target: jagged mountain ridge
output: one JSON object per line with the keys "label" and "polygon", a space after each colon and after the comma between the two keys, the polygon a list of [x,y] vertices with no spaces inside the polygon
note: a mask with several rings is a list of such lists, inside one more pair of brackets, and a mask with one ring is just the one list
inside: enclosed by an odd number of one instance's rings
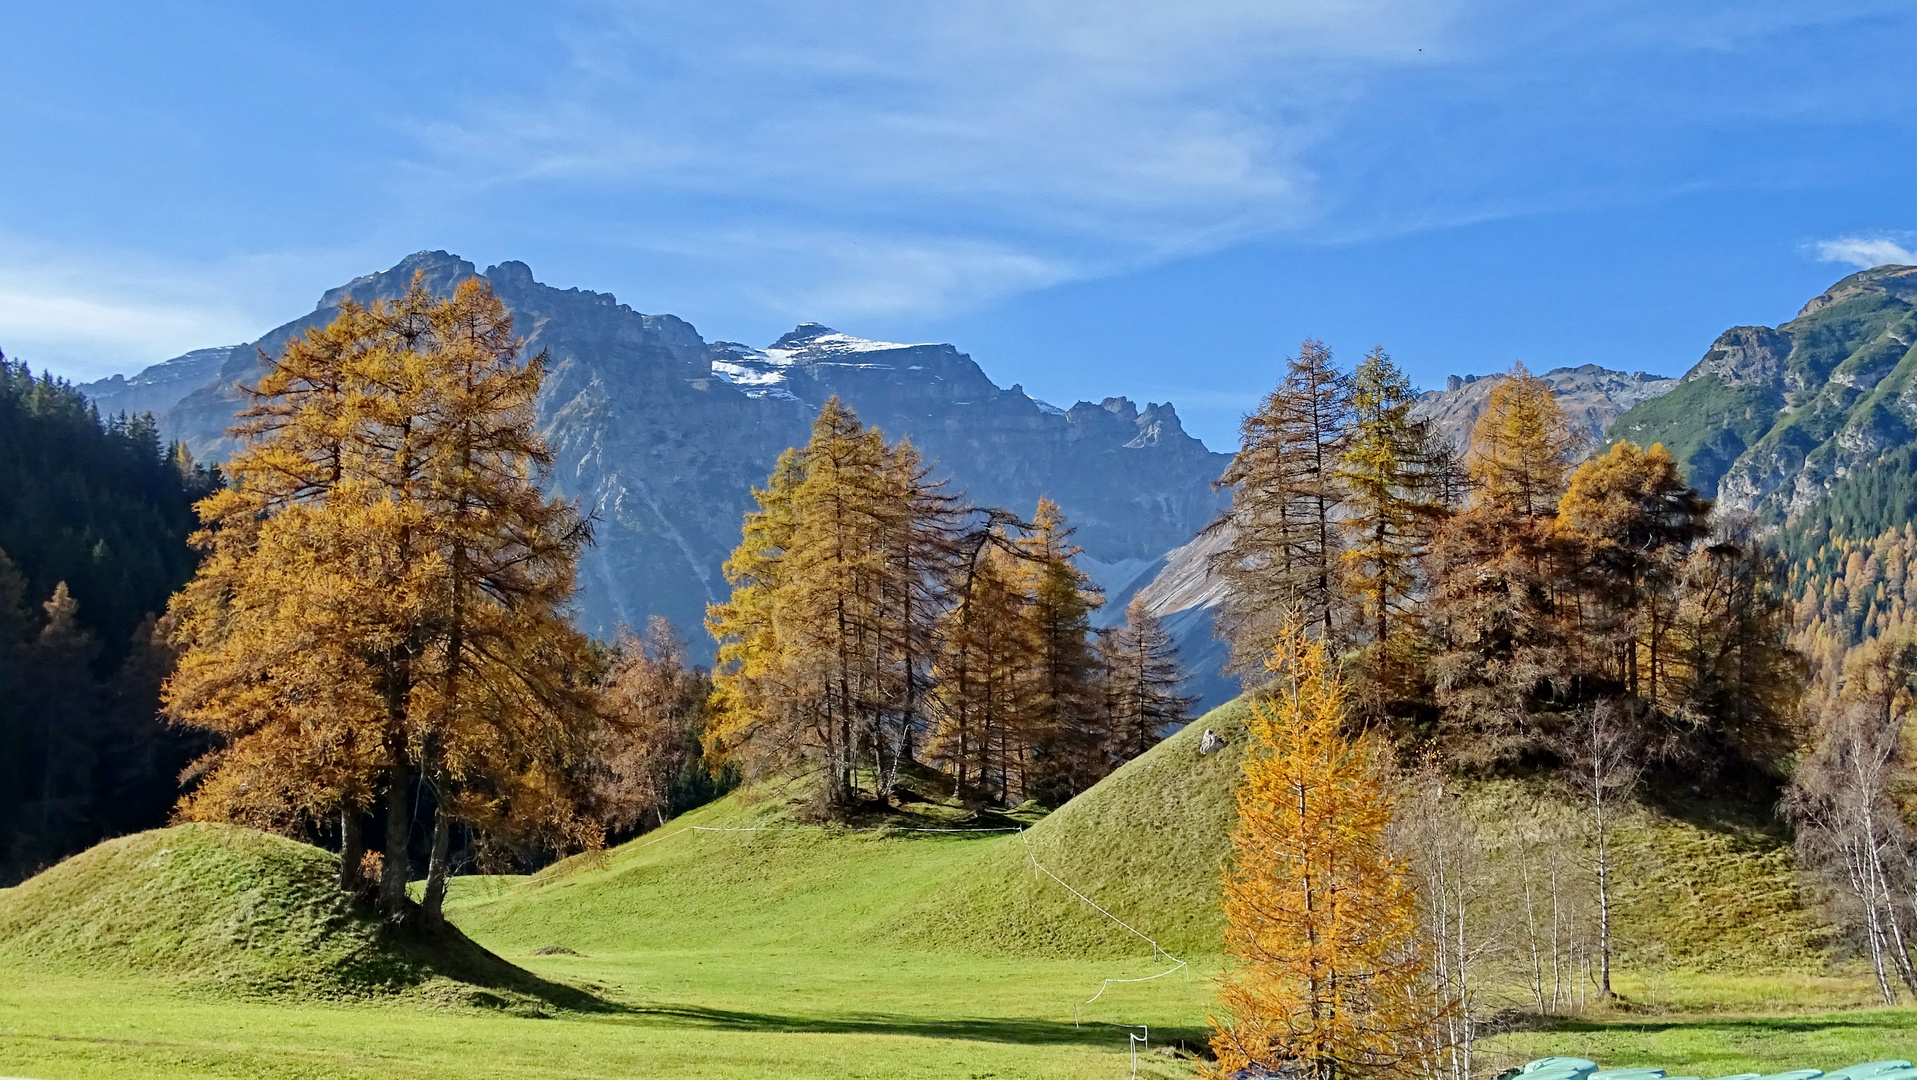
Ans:
{"label": "jagged mountain ridge", "polygon": [[102,416],[152,414],[163,416],[183,399],[216,377],[239,345],[196,350],[151,366],[130,377],[119,374],[76,387],[88,396]]}
{"label": "jagged mountain ridge", "polygon": [[[1628,373],[1590,364],[1573,367],[1559,367],[1538,376],[1553,388],[1559,405],[1582,440],[1577,454],[1581,460],[1597,445],[1617,418],[1639,403],[1658,397],[1679,385],[1677,379],[1638,371]],[[1414,415],[1430,421],[1461,454],[1468,446],[1472,430],[1493,389],[1506,378],[1506,374],[1448,376],[1445,389],[1422,393],[1413,408]]]}
{"label": "jagged mountain ridge", "polygon": [[1077,528],[1087,570],[1110,586],[1188,540],[1223,504],[1210,485],[1228,460],[1185,433],[1171,404],[1138,406],[1121,397],[1059,409],[993,383],[970,357],[949,345],[867,341],[815,324],[804,324],[764,349],[707,340],[676,316],[641,314],[604,293],[544,286],[524,263],[506,262],[484,270],[445,252],[422,252],[325,293],[314,310],[247,344],[228,349],[216,372],[161,413],[163,432],[184,440],[201,459],[219,460],[232,450],[224,432],[242,401],[235,384],[258,378],[260,352],[274,353],[294,336],[329,321],[346,297],[364,303],[399,295],[417,271],[431,290],[444,295],[466,277],[483,276],[512,311],[530,352],[548,351],[551,367],[539,404],[539,421],[557,456],[549,486],[595,516],[598,542],[581,563],[580,621],[599,635],[662,613],[680,627],[698,656],[709,657],[711,644],[700,628],[706,604],[727,595],[719,565],[739,539],[741,519],[781,450],[804,442],[817,407],[834,393],[890,437],[909,437],[943,476],[978,505],[997,505],[1027,515],[1042,494],[1056,499]]}

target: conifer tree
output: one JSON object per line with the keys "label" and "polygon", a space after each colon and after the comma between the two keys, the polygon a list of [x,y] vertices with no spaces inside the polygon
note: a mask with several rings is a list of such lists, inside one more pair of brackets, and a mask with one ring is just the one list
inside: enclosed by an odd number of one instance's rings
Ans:
{"label": "conifer tree", "polygon": [[1231,644],[1234,669],[1258,678],[1279,630],[1280,611],[1299,610],[1313,632],[1335,637],[1341,617],[1339,508],[1346,497],[1338,472],[1351,434],[1351,392],[1348,378],[1335,369],[1331,352],[1317,340],[1306,340],[1289,364],[1284,380],[1241,425],[1241,447],[1218,484],[1232,488],[1232,505],[1220,525],[1229,530],[1226,546],[1215,556],[1214,570],[1229,587],[1219,618],[1220,632]]}
{"label": "conifer tree", "polygon": [[1565,489],[1565,479],[1576,441],[1548,383],[1531,375],[1523,364],[1518,362],[1491,392],[1473,432],[1465,460],[1474,488],[1474,502],[1510,517],[1534,521],[1551,517]]}
{"label": "conifer tree", "polygon": [[937,721],[930,750],[932,758],[952,773],[962,791],[973,785],[1003,805],[1022,795],[1024,718],[1030,713],[1033,682],[1027,675],[1035,653],[1031,627],[1023,615],[1027,599],[1019,586],[1019,574],[1002,527],[996,526],[980,541],[952,608],[942,618],[940,659],[935,673]]}
{"label": "conifer tree", "polygon": [[1666,674],[1675,656],[1672,639],[1680,567],[1696,541],[1707,535],[1710,504],[1685,482],[1668,452],[1659,444],[1646,451],[1627,441],[1619,441],[1606,453],[1579,465],[1559,503],[1553,530],[1572,585],[1565,592],[1566,615],[1591,677],[1668,711],[1675,702],[1680,680]]}
{"label": "conifer tree", "polygon": [[889,797],[899,765],[914,759],[916,743],[927,726],[926,704],[936,662],[941,613],[950,607],[964,547],[958,533],[962,500],[931,479],[918,450],[904,438],[887,451],[884,481],[892,507],[880,542],[886,570],[881,582],[881,646],[886,707],[881,710],[877,735],[880,798]]}
{"label": "conifer tree", "polygon": [[1411,417],[1415,397],[1408,380],[1380,348],[1373,348],[1352,376],[1352,434],[1337,473],[1345,493],[1343,562],[1348,590],[1361,607],[1360,628],[1376,646],[1388,646],[1401,622],[1409,622],[1419,565],[1436,529],[1449,510],[1444,501],[1445,474],[1452,466],[1450,449],[1426,422]]}
{"label": "conifer tree", "polygon": [[594,812],[610,829],[621,832],[645,826],[649,817],[661,825],[688,791],[702,793],[712,785],[699,763],[701,737],[704,733],[712,681],[702,670],[688,666],[684,645],[667,619],[653,615],[642,637],[621,629],[617,658],[604,683],[602,707],[611,721],[600,730],[594,755]]}
{"label": "conifer tree", "polygon": [[865,428],[854,413],[835,398],[823,406],[804,454],[804,474],[795,493],[796,523],[778,603],[780,646],[790,651],[812,687],[827,780],[826,801],[832,808],[848,805],[856,793],[856,768],[862,751],[876,750],[877,714],[885,698],[880,657],[879,601],[888,569],[881,541],[899,511],[885,485],[886,447],[879,431]]}
{"label": "conifer tree", "polygon": [[796,660],[781,644],[778,610],[798,522],[796,495],[805,470],[797,448],[782,452],[765,488],[753,490],[756,508],[745,515],[741,541],[722,569],[733,590],[726,602],[709,606],[705,625],[719,645],[714,673],[713,720],[705,741],[708,757],[737,767],[748,782],[777,771],[800,769],[823,739],[811,710],[812,696]]}
{"label": "conifer tree", "polygon": [[[1738,763],[1777,775],[1800,746],[1799,702],[1812,680],[1805,653],[1792,641],[1789,602],[1781,595],[1778,558],[1757,535],[1755,521],[1735,514],[1716,522],[1709,540],[1696,546],[1678,569],[1676,608],[1668,644],[1675,685],[1670,691],[1672,730],[1657,751],[1693,767]],[[1884,628],[1893,636],[1908,629],[1892,622]]]}
{"label": "conifer tree", "polygon": [[1576,670],[1558,608],[1564,585],[1551,526],[1567,471],[1571,438],[1550,386],[1517,366],[1492,392],[1475,427],[1466,459],[1474,489],[1465,508],[1446,521],[1433,544],[1431,616],[1444,646],[1432,662],[1444,734],[1460,763],[1484,764],[1546,745],[1561,710],[1545,708],[1573,691],[1570,682]]}
{"label": "conifer tree", "polygon": [[46,618],[25,657],[31,676],[21,689],[39,739],[29,750],[38,757],[38,788],[26,810],[32,832],[38,837],[39,859],[47,864],[89,832],[99,727],[104,701],[91,669],[99,653],[99,645],[79,620],[79,607],[63,581],[42,606]]}
{"label": "conifer tree", "polygon": [[958,499],[941,491],[909,442],[890,446],[835,397],[821,410],[806,448],[785,456],[746,522],[741,544],[725,567],[734,595],[709,611],[708,626],[720,643],[711,747],[719,758],[737,760],[749,778],[779,770],[819,772],[823,807],[836,813],[859,795],[859,770],[870,769],[875,797],[886,798],[900,763],[910,757],[925,725],[925,702],[938,654],[937,633],[959,552],[953,535]]}
{"label": "conifer tree", "polygon": [[1108,719],[1107,759],[1112,767],[1143,754],[1162,739],[1163,733],[1187,722],[1194,698],[1177,693],[1185,674],[1176,657],[1176,645],[1161,621],[1146,608],[1142,598],[1135,595],[1126,608],[1126,623],[1101,636]]}
{"label": "conifer tree", "polygon": [[1269,663],[1275,678],[1253,700],[1232,864],[1224,884],[1227,949],[1234,961],[1220,994],[1227,1018],[1216,1021],[1212,1045],[1224,1075],[1252,1067],[1294,1069],[1315,1080],[1357,1075],[1425,1075],[1433,1060],[1437,1010],[1427,987],[1410,868],[1386,843],[1393,812],[1389,751],[1372,737],[1347,738],[1345,693],[1322,639],[1308,640],[1295,628],[1283,636]]}
{"label": "conifer tree", "polygon": [[1102,598],[1072,560],[1082,550],[1070,542],[1071,531],[1056,503],[1041,497],[1029,532],[1017,540],[1026,603],[1023,611],[1033,649],[1026,673],[1029,703],[1020,724],[1031,761],[1030,791],[1057,804],[1090,786],[1104,773],[1100,754],[1108,738],[1100,723],[1102,716],[1097,661],[1091,641],[1090,613],[1102,604]]}
{"label": "conifer tree", "polygon": [[334,323],[293,344],[254,390],[255,407],[240,430],[249,443],[229,466],[237,484],[201,504],[207,562],[172,607],[183,659],[165,694],[175,719],[219,734],[222,743],[199,767],[204,781],[182,803],[181,813],[285,828],[338,816],[342,834],[342,886],[357,889],[358,820],[376,799],[384,802],[383,871],[377,890],[387,919],[404,919],[414,784],[432,794],[433,823],[424,915],[437,921],[455,821],[488,838],[523,846],[590,847],[599,835],[578,813],[569,775],[586,749],[596,721],[582,680],[587,643],[562,614],[573,590],[573,563],[590,534],[569,506],[541,495],[535,480],[551,457],[533,429],[533,403],[544,369],[543,356],[518,364],[519,344],[504,306],[475,278],[440,301],[416,279],[403,299],[367,308],[346,304]]}

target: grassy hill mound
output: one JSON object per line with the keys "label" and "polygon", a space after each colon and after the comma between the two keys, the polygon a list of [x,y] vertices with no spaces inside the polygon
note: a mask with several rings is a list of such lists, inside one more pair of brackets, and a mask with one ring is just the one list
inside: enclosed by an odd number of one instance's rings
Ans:
{"label": "grassy hill mound", "polygon": [[[1234,703],[1215,710],[1021,833],[926,833],[906,831],[917,825],[960,825],[937,817],[894,822],[884,830],[797,826],[778,801],[747,802],[735,795],[676,819],[670,826],[596,857],[580,858],[530,879],[463,882],[448,907],[461,926],[508,951],[560,947],[591,953],[620,951],[648,942],[773,947],[829,929],[840,939],[980,954],[1073,957],[1136,956],[1151,949],[1031,866],[1030,857],[1176,954],[1211,955],[1219,950],[1217,879],[1234,819],[1244,706]],[[1204,728],[1213,727],[1233,743],[1223,752],[1202,757],[1196,750]]]}
{"label": "grassy hill mound", "polygon": [[0,962],[33,970],[72,974],[111,973],[170,979],[197,988],[245,996],[347,998],[410,992],[443,1002],[537,1009],[537,1001],[583,1005],[585,995],[537,979],[492,955],[455,929],[388,931],[370,910],[336,890],[337,857],[285,838],[234,826],[192,824],[135,834],[98,845],[0,894]]}
{"label": "grassy hill mound", "polygon": [[[1236,821],[1235,791],[1239,783],[1248,709],[1241,699],[1216,708],[1060,808],[1018,837],[999,842],[946,891],[908,912],[899,927],[920,944],[977,951],[1076,956],[1132,956],[1147,945],[1100,915],[1032,864],[1036,863],[1172,953],[1184,957],[1216,954],[1223,938],[1218,884]],[[1217,731],[1230,745],[1212,755],[1200,755],[1198,746],[1206,729]]]}
{"label": "grassy hill mound", "polygon": [[[1061,881],[1180,958],[1208,957],[1222,949],[1219,884],[1235,819],[1248,706],[1234,701],[1211,712],[1020,833],[941,834],[798,826],[779,800],[727,797],[619,849],[579,858],[530,879],[482,879],[457,883],[452,911],[462,926],[510,954],[558,946],[591,954],[670,945],[777,948],[828,929],[838,940],[984,956],[1136,959],[1152,947],[1102,916]],[[1787,837],[1760,822],[1711,815],[1706,809],[1680,817],[1638,807],[1617,834],[1620,943],[1628,961],[1672,969],[1736,972],[1821,970],[1828,931],[1801,897]],[[1581,810],[1539,782],[1497,781],[1471,785],[1468,804],[1493,833],[1520,803],[1539,804],[1575,825]],[[1212,756],[1197,753],[1204,729],[1216,730],[1230,745]],[[930,818],[910,824],[958,824]]]}

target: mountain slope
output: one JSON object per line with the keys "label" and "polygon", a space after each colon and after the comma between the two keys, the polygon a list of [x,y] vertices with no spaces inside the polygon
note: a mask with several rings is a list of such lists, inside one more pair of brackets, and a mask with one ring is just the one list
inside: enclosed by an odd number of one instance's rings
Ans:
{"label": "mountain slope", "polygon": [[1805,305],[1793,319],[1777,327],[1747,326],[1728,329],[1669,394],[1634,408],[1615,422],[1606,441],[1662,442],[1672,452],[1694,485],[1728,509],[1753,510],[1772,522],[1792,518],[1832,492],[1846,476],[1917,437],[1917,267],[1883,266],[1848,276]]}
{"label": "mountain slope", "polygon": [[[1076,528],[1092,570],[1146,564],[1188,539],[1221,505],[1210,485],[1227,460],[1184,432],[1173,406],[1111,398],[1060,409],[994,384],[971,358],[948,345],[871,342],[805,323],[765,349],[706,340],[676,316],[638,313],[607,294],[543,285],[522,262],[505,262],[482,274],[513,311],[530,352],[548,351],[551,371],[539,403],[540,425],[558,455],[550,486],[595,515],[598,542],[581,563],[581,622],[597,634],[662,613],[679,626],[702,656],[711,648],[700,628],[706,605],[727,595],[719,566],[738,540],[741,519],[781,450],[805,441],[815,409],[835,393],[890,437],[911,437],[938,474],[977,503],[1029,514],[1041,495],[1056,499]],[[328,292],[312,312],[230,351],[216,374],[165,413],[162,428],[213,460],[230,450],[223,433],[241,402],[233,384],[258,378],[258,352],[274,353],[291,337],[328,321],[346,297],[364,303],[399,294],[416,271],[441,294],[478,270],[446,252],[423,252]]]}
{"label": "mountain slope", "polygon": [[118,375],[76,387],[93,402],[104,418],[124,413],[133,416],[148,412],[163,416],[184,398],[217,377],[239,345],[196,350],[151,366],[130,377]]}

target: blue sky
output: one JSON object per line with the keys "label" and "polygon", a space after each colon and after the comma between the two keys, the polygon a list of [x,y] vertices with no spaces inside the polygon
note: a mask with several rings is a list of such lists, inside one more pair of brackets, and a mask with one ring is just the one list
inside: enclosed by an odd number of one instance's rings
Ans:
{"label": "blue sky", "polygon": [[875,3],[41,4],[0,0],[0,348],[75,379],[131,370],[197,346],[244,341],[310,307],[322,290],[423,248],[448,248],[481,264],[522,258],[548,283],[610,291],[640,310],[681,314],[708,336],[762,345],[803,319],[874,338],[953,341],[995,376],[1058,403],[1113,394],[1177,402],[1192,431],[1219,447],[1303,336],[1320,336],[1349,359],[1381,343],[1425,386],[1449,373],[1586,363],[1679,373],[1728,325],[1777,322],[1854,265],[1917,260],[1916,4],[1833,0],[1465,2],[1425,0]]}

